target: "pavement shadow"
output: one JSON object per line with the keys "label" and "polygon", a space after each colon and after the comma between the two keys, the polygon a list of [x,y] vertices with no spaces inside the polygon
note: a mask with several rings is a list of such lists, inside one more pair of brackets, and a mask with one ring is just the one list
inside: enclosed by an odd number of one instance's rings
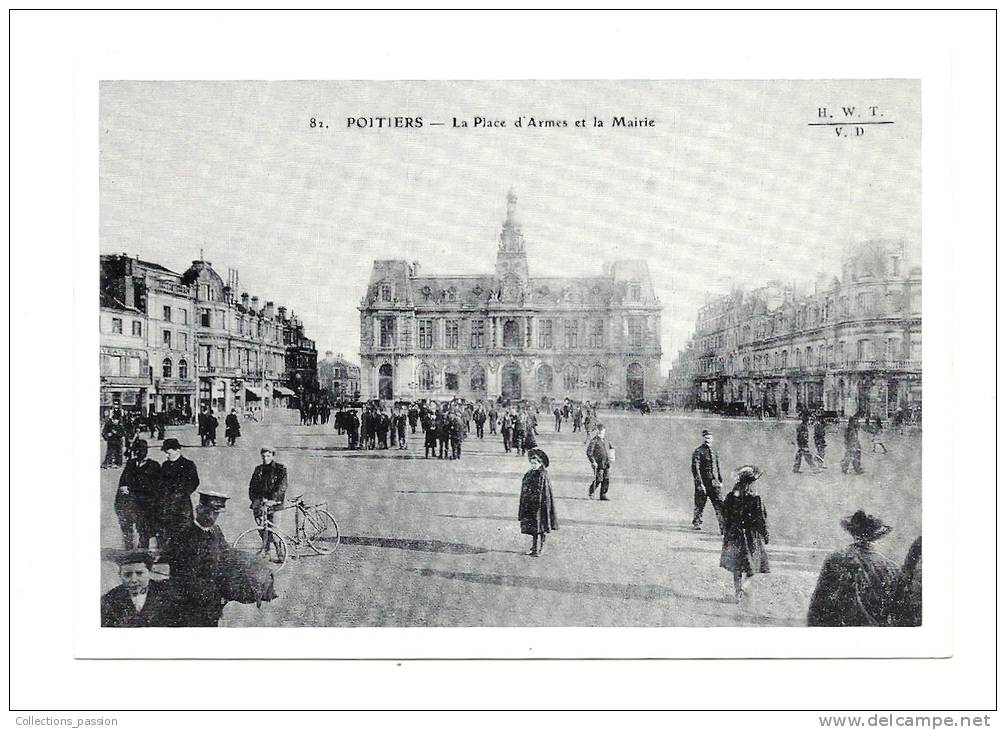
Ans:
{"label": "pavement shadow", "polygon": [[419,540],[365,536],[343,536],[340,541],[340,545],[355,545],[425,552],[472,555],[490,553],[489,549],[458,543],[445,542],[437,540]]}
{"label": "pavement shadow", "polygon": [[[693,532],[690,527],[686,528],[678,524],[635,522],[612,522],[585,520],[577,520],[565,518],[560,515],[559,520],[560,525],[573,525],[607,527],[631,529],[660,532],[681,531]],[[506,521],[511,522],[514,518],[492,515],[470,515],[440,514],[436,517],[460,519]],[[719,536],[709,536],[719,541]],[[561,498],[565,499],[584,499],[582,498]],[[703,537],[700,532],[699,537]]]}
{"label": "pavement shadow", "polygon": [[427,568],[415,568],[411,571],[426,577],[434,577],[478,583],[521,588],[530,588],[563,593],[637,600],[658,600],[672,598],[698,601],[717,604],[724,603],[723,599],[682,593],[665,586],[650,584],[628,584],[574,581],[556,578],[494,574],[484,574],[438,570]]}
{"label": "pavement shadow", "polygon": [[[406,450],[400,450],[396,448],[394,449],[367,451],[360,451],[345,449],[335,449],[333,453],[322,454],[320,458],[370,459],[420,460],[424,457],[415,455]],[[314,449],[308,448],[307,450],[321,451],[324,449]]]}
{"label": "pavement shadow", "polygon": [[[398,490],[397,494],[438,494],[471,497],[485,497],[519,499],[519,492],[500,492],[478,491],[442,490]],[[586,497],[571,497],[555,496],[555,500],[571,500],[588,501]]]}

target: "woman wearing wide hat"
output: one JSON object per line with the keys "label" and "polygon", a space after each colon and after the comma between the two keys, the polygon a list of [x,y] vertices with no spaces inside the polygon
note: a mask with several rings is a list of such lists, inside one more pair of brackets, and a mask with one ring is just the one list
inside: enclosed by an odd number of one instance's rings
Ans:
{"label": "woman wearing wide hat", "polygon": [[878,518],[861,510],[841,521],[842,527],[852,535],[854,541],[848,547],[829,556],[823,565],[815,591],[811,599],[808,615],[808,626],[877,626],[886,625],[891,606],[891,597],[899,572],[896,563],[874,550],[874,543],[892,530]]}
{"label": "woman wearing wide hat", "polygon": [[745,595],[744,582],[756,573],[769,573],[768,555],[765,546],[769,541],[766,519],[767,515],[761,499],[754,491],[753,485],[763,474],[757,466],[745,465],[735,471],[735,485],[724,501],[722,505],[724,534],[720,565],[733,574],[736,601],[741,602]]}
{"label": "woman wearing wide hat", "polygon": [[550,531],[558,529],[553,495],[549,476],[547,470],[549,459],[546,453],[538,448],[532,448],[527,455],[531,468],[523,477],[518,511],[521,533],[531,535],[533,542],[528,555],[537,557],[542,553],[547,535]]}

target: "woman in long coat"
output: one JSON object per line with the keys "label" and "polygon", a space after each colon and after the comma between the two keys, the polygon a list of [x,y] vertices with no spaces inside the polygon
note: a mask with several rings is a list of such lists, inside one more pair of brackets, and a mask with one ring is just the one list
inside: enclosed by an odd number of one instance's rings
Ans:
{"label": "woman in long coat", "polygon": [[523,477],[518,511],[521,533],[532,535],[532,548],[527,554],[536,558],[542,553],[547,533],[558,528],[553,495],[547,468],[549,464],[548,456],[543,450],[535,448],[528,451],[528,457],[531,468]]}
{"label": "woman in long coat", "polygon": [[761,476],[761,472],[756,466],[744,466],[737,470],[735,486],[725,499],[722,506],[724,534],[720,565],[733,574],[736,601],[741,602],[745,595],[744,582],[756,573],[769,573],[768,555],[765,546],[769,541],[766,519],[767,515],[760,496],[754,493],[751,485]]}

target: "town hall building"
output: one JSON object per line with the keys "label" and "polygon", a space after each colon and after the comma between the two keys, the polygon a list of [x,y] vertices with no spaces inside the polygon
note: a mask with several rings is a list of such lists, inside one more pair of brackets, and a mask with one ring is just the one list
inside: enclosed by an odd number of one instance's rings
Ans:
{"label": "town hall building", "polygon": [[481,276],[421,275],[419,265],[401,260],[376,260],[367,290],[361,302],[361,387],[364,397],[384,400],[447,399],[458,397],[470,399],[539,400],[543,398],[601,401],[656,398],[661,386],[660,369],[661,304],[655,296],[646,261],[620,260],[605,264],[601,275],[584,277],[531,277],[525,243],[516,211],[517,197],[512,191],[507,197],[507,214],[500,233],[494,273]]}

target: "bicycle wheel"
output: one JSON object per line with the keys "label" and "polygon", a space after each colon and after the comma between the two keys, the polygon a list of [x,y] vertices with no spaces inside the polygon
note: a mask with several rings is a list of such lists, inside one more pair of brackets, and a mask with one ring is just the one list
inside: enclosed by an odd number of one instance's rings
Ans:
{"label": "bicycle wheel", "polygon": [[269,534],[269,545],[267,550],[263,548],[263,542],[261,534],[262,528],[253,527],[240,534],[233,544],[233,548],[246,554],[264,558],[268,561],[274,572],[278,572],[286,563],[288,556],[288,550],[285,539],[277,532],[271,528],[265,528]]}
{"label": "bicycle wheel", "polygon": [[338,525],[334,517],[327,511],[319,508],[308,511],[304,515],[304,522],[303,527],[305,536],[310,547],[319,554],[328,554],[335,550],[340,540],[340,534]]}

